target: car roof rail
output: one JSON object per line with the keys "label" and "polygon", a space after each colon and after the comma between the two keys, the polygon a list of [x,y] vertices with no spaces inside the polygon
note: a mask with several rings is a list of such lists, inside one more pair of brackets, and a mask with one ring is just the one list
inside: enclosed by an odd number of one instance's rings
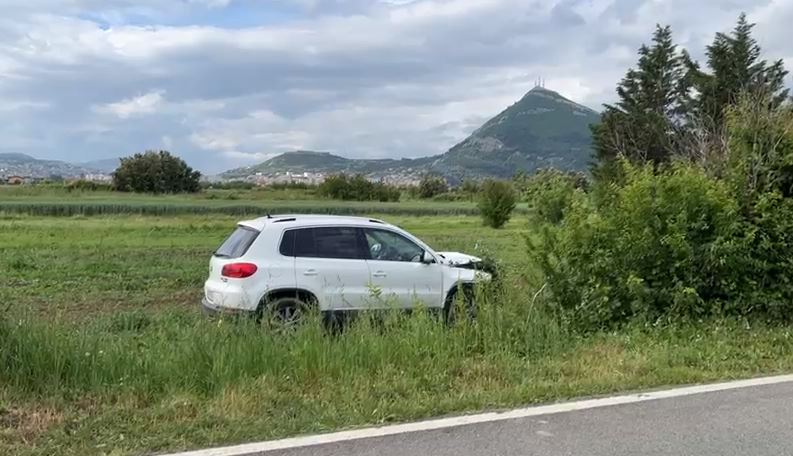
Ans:
{"label": "car roof rail", "polygon": [[386,223],[382,221],[377,219],[369,219],[369,222],[374,223],[380,224],[384,224]]}
{"label": "car roof rail", "polygon": [[296,221],[296,218],[286,218],[282,219],[279,219],[272,222],[273,223],[278,223],[291,222]]}

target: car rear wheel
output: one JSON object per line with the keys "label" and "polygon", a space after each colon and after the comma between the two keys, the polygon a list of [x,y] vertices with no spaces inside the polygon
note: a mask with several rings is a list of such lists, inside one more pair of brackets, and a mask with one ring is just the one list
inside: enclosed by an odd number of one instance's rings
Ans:
{"label": "car rear wheel", "polygon": [[264,322],[270,327],[275,330],[282,331],[288,331],[293,330],[303,324],[308,317],[310,308],[307,303],[296,297],[280,297],[267,304],[264,310]]}

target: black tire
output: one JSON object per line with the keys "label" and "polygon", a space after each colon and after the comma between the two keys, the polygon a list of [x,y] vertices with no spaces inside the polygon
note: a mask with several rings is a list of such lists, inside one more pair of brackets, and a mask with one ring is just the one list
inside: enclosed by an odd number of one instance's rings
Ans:
{"label": "black tire", "polygon": [[444,309],[444,314],[445,320],[448,325],[452,325],[456,322],[461,311],[464,312],[466,318],[470,321],[475,320],[477,311],[475,292],[472,286],[464,286],[453,291],[447,298]]}
{"label": "black tire", "polygon": [[267,303],[263,310],[263,323],[275,330],[280,331],[291,331],[304,324],[309,315],[311,307],[309,304],[297,297],[279,297]]}

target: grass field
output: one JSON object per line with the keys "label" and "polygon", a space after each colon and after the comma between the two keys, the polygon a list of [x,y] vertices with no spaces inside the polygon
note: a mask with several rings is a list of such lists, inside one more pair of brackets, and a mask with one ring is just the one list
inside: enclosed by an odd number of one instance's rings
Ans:
{"label": "grass field", "polygon": [[[231,216],[190,216],[168,217],[117,216],[101,217],[32,217],[16,215],[0,218],[0,270],[6,271],[2,278],[7,284],[0,292],[0,302],[10,303],[13,309],[31,310],[43,316],[90,317],[98,314],[123,310],[193,308],[198,303],[211,254],[229,233],[239,219]],[[457,216],[431,217],[384,216],[389,221],[402,226],[441,250],[463,250],[484,255],[495,255],[516,269],[522,256],[520,250],[512,247],[522,243],[520,224],[515,223],[500,231],[485,229],[477,218]]]}
{"label": "grass field", "polygon": [[567,330],[546,310],[542,284],[526,258],[523,237],[531,233],[526,218],[520,214],[502,230],[485,229],[477,217],[379,215],[411,231],[438,249],[464,251],[498,258],[506,272],[501,289],[482,296],[482,309],[476,322],[448,328],[429,315],[393,316],[377,324],[364,318],[338,336],[325,333],[318,324],[309,324],[295,334],[275,336],[248,322],[206,321],[197,308],[209,256],[238,219],[227,215],[52,217],[7,214],[0,216],[0,301],[6,309],[0,324],[0,454],[40,455],[135,454],[265,439],[489,408],[497,408],[646,387],[767,374],[793,369],[793,337],[787,327],[751,326],[739,321],[713,321],[670,327],[628,327],[618,331],[583,335]]}
{"label": "grass field", "polygon": [[[68,192],[61,188],[17,186],[0,186],[0,213],[51,216],[94,215],[115,215],[119,214],[172,216],[176,215],[221,214],[238,216],[271,213],[311,213],[356,214],[376,212],[380,214],[403,215],[477,215],[478,211],[473,201],[441,201],[405,199],[399,202],[355,201],[338,201],[318,198],[312,190],[275,190],[265,189],[243,190],[209,190],[193,195],[171,195],[159,196],[95,191],[82,191]],[[516,208],[519,213],[526,213],[525,203]]]}

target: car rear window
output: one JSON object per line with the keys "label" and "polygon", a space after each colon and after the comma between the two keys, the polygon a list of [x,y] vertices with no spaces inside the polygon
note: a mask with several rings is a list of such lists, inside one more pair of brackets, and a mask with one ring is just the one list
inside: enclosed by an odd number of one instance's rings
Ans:
{"label": "car rear window", "polygon": [[298,257],[344,259],[362,259],[361,240],[358,229],[351,227],[318,227],[316,228],[305,228],[285,231],[279,250],[282,255]]}
{"label": "car rear window", "polygon": [[214,255],[223,258],[238,258],[245,254],[259,234],[259,231],[245,226],[238,226],[235,231],[231,234],[215,252]]}

